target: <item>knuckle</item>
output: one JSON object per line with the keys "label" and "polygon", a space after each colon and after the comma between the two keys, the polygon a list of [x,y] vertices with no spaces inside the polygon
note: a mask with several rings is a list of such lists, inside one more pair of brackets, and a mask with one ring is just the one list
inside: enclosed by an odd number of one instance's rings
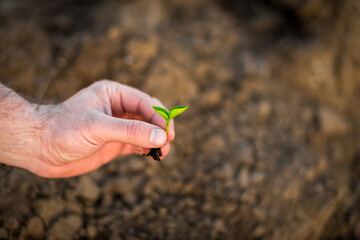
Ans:
{"label": "knuckle", "polygon": [[98,121],[96,116],[92,114],[88,114],[90,115],[86,116],[81,124],[82,125],[87,129],[91,129],[95,126]]}
{"label": "knuckle", "polygon": [[99,80],[101,81],[97,81],[91,85],[91,88],[96,92],[103,92],[107,87],[113,83],[112,81],[108,80]]}
{"label": "knuckle", "polygon": [[141,124],[139,122],[135,121],[129,121],[126,126],[126,134],[127,138],[131,141],[135,140],[140,133],[141,131]]}
{"label": "knuckle", "polygon": [[104,89],[106,86],[108,84],[103,81],[105,80],[103,80],[95,82],[92,86],[92,89],[96,92],[100,91]]}
{"label": "knuckle", "polygon": [[106,79],[102,79],[102,80],[97,81],[93,84],[96,85],[103,85],[111,83],[111,81]]}

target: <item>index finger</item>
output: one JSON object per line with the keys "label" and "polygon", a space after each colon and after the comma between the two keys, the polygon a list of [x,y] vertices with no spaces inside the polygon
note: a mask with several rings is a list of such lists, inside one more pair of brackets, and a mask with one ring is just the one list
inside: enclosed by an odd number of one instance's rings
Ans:
{"label": "index finger", "polygon": [[[137,89],[115,82],[111,82],[107,87],[107,91],[113,115],[121,115],[127,113],[139,115],[143,119],[148,122],[161,127],[164,129],[166,128],[166,121],[160,115],[156,113],[152,106],[160,106],[164,107],[160,101],[155,99],[151,97],[147,94]],[[175,135],[173,125],[169,129],[169,140],[171,141]]]}

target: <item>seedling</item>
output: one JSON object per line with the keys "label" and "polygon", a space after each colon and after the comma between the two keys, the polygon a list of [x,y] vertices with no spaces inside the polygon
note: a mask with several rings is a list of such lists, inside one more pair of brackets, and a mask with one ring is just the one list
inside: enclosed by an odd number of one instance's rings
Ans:
{"label": "seedling", "polygon": [[180,106],[172,108],[169,112],[165,109],[160,107],[154,106],[153,105],[154,110],[165,119],[166,123],[166,133],[168,133],[168,128],[171,120],[183,112],[189,107],[187,106]]}
{"label": "seedling", "polygon": [[[168,128],[171,121],[174,118],[180,114],[188,108],[188,106],[180,106],[172,108],[169,112],[165,109],[160,107],[154,106],[153,105],[154,110],[165,119],[166,123],[166,133],[168,133]],[[146,156],[151,156],[154,160],[159,161],[160,161],[160,157],[162,156],[161,149],[162,148],[151,148],[150,151]]]}

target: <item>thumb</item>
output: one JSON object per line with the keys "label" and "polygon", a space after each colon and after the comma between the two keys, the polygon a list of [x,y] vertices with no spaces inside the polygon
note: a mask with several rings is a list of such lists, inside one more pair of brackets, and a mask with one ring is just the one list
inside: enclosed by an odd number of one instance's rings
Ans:
{"label": "thumb", "polygon": [[167,135],[164,129],[152,124],[146,122],[135,120],[124,119],[111,117],[108,117],[105,125],[101,132],[101,136],[105,141],[110,142],[120,142],[129,144],[140,147],[147,148],[162,147],[167,141]]}

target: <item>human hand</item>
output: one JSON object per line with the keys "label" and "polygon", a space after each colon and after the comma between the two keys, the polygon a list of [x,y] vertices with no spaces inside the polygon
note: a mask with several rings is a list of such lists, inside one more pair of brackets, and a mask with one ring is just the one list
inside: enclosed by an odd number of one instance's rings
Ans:
{"label": "human hand", "polygon": [[82,90],[66,101],[58,105],[42,106],[38,109],[39,114],[46,122],[41,135],[41,157],[37,163],[32,165],[29,170],[43,177],[66,177],[78,175],[91,171],[107,163],[118,155],[148,153],[150,148],[160,147],[164,156],[168,154],[170,147],[169,142],[175,138],[174,126],[171,122],[167,136],[164,130],[166,126],[164,119],[153,110],[152,105],[163,106],[160,101],[136,89],[112,81],[102,80]]}

